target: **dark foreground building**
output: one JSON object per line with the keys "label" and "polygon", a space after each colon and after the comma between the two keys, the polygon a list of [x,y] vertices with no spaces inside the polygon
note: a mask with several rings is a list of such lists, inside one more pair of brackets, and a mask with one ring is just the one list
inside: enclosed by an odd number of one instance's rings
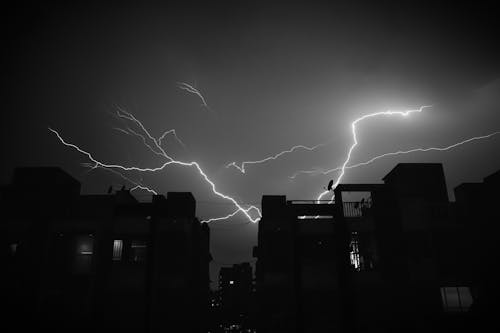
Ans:
{"label": "dark foreground building", "polygon": [[252,266],[247,262],[245,263],[235,264],[230,267],[221,267],[219,274],[219,287],[218,292],[221,305],[220,308],[220,319],[221,328],[220,332],[251,333],[255,332],[255,318],[254,314],[255,310],[255,304],[254,300],[255,296],[254,288]]}
{"label": "dark foreground building", "polygon": [[106,195],[80,195],[80,183],[59,168],[20,168],[15,170],[13,182],[1,190],[1,243],[4,262],[2,290],[2,300],[7,309],[4,322],[15,330],[24,331],[29,329],[71,332],[101,331],[108,328],[118,332],[206,332],[206,320],[209,291],[209,229],[207,224],[201,224],[195,216],[195,200],[191,193],[168,193],[167,198],[153,195],[152,202],[140,203],[125,189]]}
{"label": "dark foreground building", "polygon": [[498,328],[499,275],[496,265],[499,261],[499,212],[498,208],[500,171],[486,178],[483,183],[459,185],[455,190],[457,203],[449,203],[442,164],[398,164],[384,179],[384,184],[341,184],[335,190],[335,203],[308,201],[287,201],[285,196],[264,196],[262,200],[262,218],[259,225],[257,256],[257,287],[259,303],[259,333],[303,332],[465,332]]}

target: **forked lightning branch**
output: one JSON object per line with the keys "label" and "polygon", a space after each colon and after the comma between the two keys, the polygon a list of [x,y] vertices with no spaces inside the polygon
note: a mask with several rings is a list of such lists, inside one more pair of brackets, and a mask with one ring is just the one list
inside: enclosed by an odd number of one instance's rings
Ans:
{"label": "forked lightning branch", "polygon": [[[117,129],[124,133],[138,137],[147,149],[162,160],[161,166],[147,168],[131,165],[104,162],[95,158],[93,154],[64,139],[56,129],[48,128],[56,136],[62,144],[77,151],[88,158],[89,162],[84,164],[92,169],[99,168],[107,170],[119,176],[134,185],[133,190],[144,190],[153,194],[158,194],[157,190],[125,175],[124,172],[155,173],[163,170],[170,166],[181,166],[193,169],[200,175],[200,180],[206,183],[214,195],[230,202],[236,209],[230,213],[223,216],[206,219],[201,222],[212,222],[230,219],[240,213],[249,221],[255,223],[259,221],[262,215],[260,210],[257,206],[240,204],[233,196],[218,191],[216,185],[203,170],[198,162],[194,161],[189,162],[178,160],[168,154],[164,147],[164,140],[167,135],[172,135],[178,143],[184,146],[183,142],[179,139],[174,129],[166,131],[158,138],[153,137],[147,128],[132,114],[122,109],[118,109],[116,116],[130,124],[124,129]],[[418,108],[401,111],[383,111],[364,115],[356,119],[350,124],[352,135],[352,144],[349,148],[341,166],[325,171],[299,171],[291,177],[294,178],[301,173],[321,173],[326,174],[336,171],[340,172],[335,180],[331,180],[328,187],[317,196],[318,201],[330,193],[329,203],[333,203],[334,197],[332,192],[341,181],[345,174],[346,170],[370,164],[381,158],[417,152],[440,151],[446,151],[467,143],[491,137],[500,133],[498,131],[486,135],[469,138],[445,147],[417,148],[405,151],[399,151],[387,153],[373,157],[362,163],[350,164],[352,154],[358,145],[357,126],[360,122],[371,118],[393,116],[407,117],[414,113],[419,113],[432,106],[425,105]],[[278,159],[284,155],[300,150],[313,151],[327,144],[322,143],[314,146],[298,145],[268,157],[253,161],[235,162],[230,163],[225,167],[233,167],[239,170],[243,175],[246,171],[245,166],[267,163]],[[185,83],[179,83],[179,88],[185,90],[198,96],[206,107],[205,99],[197,89]]]}

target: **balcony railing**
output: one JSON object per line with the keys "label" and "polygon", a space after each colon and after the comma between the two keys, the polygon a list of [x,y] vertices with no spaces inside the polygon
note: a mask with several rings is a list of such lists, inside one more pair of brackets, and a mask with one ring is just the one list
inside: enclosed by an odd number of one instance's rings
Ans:
{"label": "balcony railing", "polygon": [[328,200],[288,200],[287,203],[296,205],[305,204],[334,204],[335,202],[336,201]]}
{"label": "balcony railing", "polygon": [[[372,201],[357,201],[355,202],[343,202],[344,217],[353,218],[360,218],[366,216],[369,210],[372,206]],[[328,200],[288,200],[287,203],[294,205],[316,205],[321,204],[325,205],[330,204],[334,204],[336,203]],[[300,216],[300,219],[305,219],[313,217],[317,219],[316,215],[307,216],[309,215]],[[332,218],[329,215],[328,218]]]}
{"label": "balcony railing", "polygon": [[343,202],[343,205],[344,217],[354,218],[357,217],[361,217],[366,216],[368,209],[370,209],[372,205],[370,201],[366,201],[368,202]]}

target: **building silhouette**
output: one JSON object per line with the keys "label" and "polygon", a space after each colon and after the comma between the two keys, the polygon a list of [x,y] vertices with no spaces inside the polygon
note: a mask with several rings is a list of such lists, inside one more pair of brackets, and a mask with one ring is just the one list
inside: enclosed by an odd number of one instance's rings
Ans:
{"label": "building silhouette", "polygon": [[492,325],[498,328],[498,276],[496,264],[499,258],[498,233],[499,211],[497,207],[500,172],[485,178],[483,183],[459,185],[455,190],[457,202],[449,203],[442,164],[407,163],[398,165],[383,178],[384,184],[341,184],[334,189],[335,203],[308,201],[287,201],[285,196],[262,196],[262,218],[259,224],[257,256],[257,286],[259,305],[259,332],[415,332],[472,331]]}
{"label": "building silhouette", "polygon": [[105,329],[124,331],[139,331],[206,332],[207,306],[209,295],[209,227],[195,217],[195,200],[191,193],[169,192],[167,196],[155,195],[150,202],[139,202],[125,189],[103,195],[80,195],[80,183],[59,168],[19,168],[15,170],[12,183],[2,188],[0,199],[2,215],[1,240],[6,269],[3,274],[2,292],[7,309],[7,322],[20,331],[47,328],[53,331],[99,331]]}
{"label": "building silhouette", "polygon": [[456,202],[449,201],[442,165],[433,163],[400,163],[388,173],[380,184],[340,184],[334,189],[335,201],[289,200],[284,196],[262,196],[262,213],[254,255],[257,259],[255,282],[249,262],[220,269],[218,291],[209,290],[210,228],[195,217],[195,200],[191,193],[169,192],[167,197],[156,195],[148,202],[138,202],[126,188],[103,195],[81,195],[79,182],[59,168],[16,168],[11,184],[0,188],[0,207],[2,214],[0,237],[1,254],[4,265],[1,284],[4,307],[4,324],[19,331],[40,330],[83,332],[111,329],[123,332],[256,332],[263,333],[298,332],[462,332],[499,330],[498,305],[500,211],[497,207],[499,199],[500,171],[486,177],[482,182],[461,184],[454,189]]}
{"label": "building silhouette", "polygon": [[219,272],[219,284],[218,292],[220,303],[220,324],[222,324],[222,332],[253,332],[255,328],[254,318],[255,306],[254,298],[255,296],[254,288],[252,266],[247,262],[245,263],[235,264],[230,267],[222,267]]}

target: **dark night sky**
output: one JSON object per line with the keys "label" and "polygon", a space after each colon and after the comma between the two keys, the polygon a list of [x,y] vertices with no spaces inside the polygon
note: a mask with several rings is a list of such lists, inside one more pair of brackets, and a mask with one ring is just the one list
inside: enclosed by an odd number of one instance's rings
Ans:
{"label": "dark night sky", "polygon": [[[253,1],[210,1],[203,5],[187,1],[184,6],[152,5],[74,5],[70,7],[47,3],[31,7],[26,4],[3,11],[2,32],[4,63],[2,67],[5,92],[2,110],[2,158],[0,182],[8,183],[13,167],[20,165],[58,165],[82,182],[84,193],[104,193],[110,184],[123,184],[120,179],[103,170],[89,172],[79,164],[88,160],[64,146],[47,129],[47,125],[57,129],[64,138],[95,154],[101,161],[157,167],[162,162],[145,149],[138,140],[112,129],[121,123],[111,115],[119,106],[133,113],[158,137],[166,129],[174,128],[188,147],[184,151],[171,142],[167,149],[179,159],[198,162],[222,192],[232,195],[243,203],[259,203],[263,194],[286,194],[289,199],[313,199],[333,176],[303,176],[292,182],[288,177],[298,170],[315,167],[330,168],[341,164],[352,141],[349,123],[363,114],[392,109],[398,110],[432,103],[433,108],[404,120],[400,117],[378,118],[362,123],[358,130],[360,143],[353,155],[353,162],[360,162],[379,154],[418,147],[446,146],[466,138],[500,130],[500,51],[498,34],[500,11],[492,1],[476,1],[460,6],[453,1],[383,1],[367,5],[353,0],[349,4],[270,2],[260,5]],[[422,153],[388,158],[346,173],[344,182],[378,182],[397,162],[443,162],[450,191],[461,182],[477,181],[500,168],[499,136],[442,153]],[[198,202],[197,214],[203,218],[224,215],[233,211],[231,204],[216,197],[193,169],[174,167],[153,175],[144,175],[144,183],[161,191],[192,191]],[[232,263],[251,259],[251,247],[255,244],[257,227],[238,218],[212,224],[212,252],[217,262]],[[228,162],[260,159],[299,144],[312,146],[323,142],[330,143],[314,152],[298,152],[263,165],[249,166],[245,175],[224,167]],[[176,88],[177,81],[195,84],[203,94],[212,111],[201,107],[198,97]]]}

